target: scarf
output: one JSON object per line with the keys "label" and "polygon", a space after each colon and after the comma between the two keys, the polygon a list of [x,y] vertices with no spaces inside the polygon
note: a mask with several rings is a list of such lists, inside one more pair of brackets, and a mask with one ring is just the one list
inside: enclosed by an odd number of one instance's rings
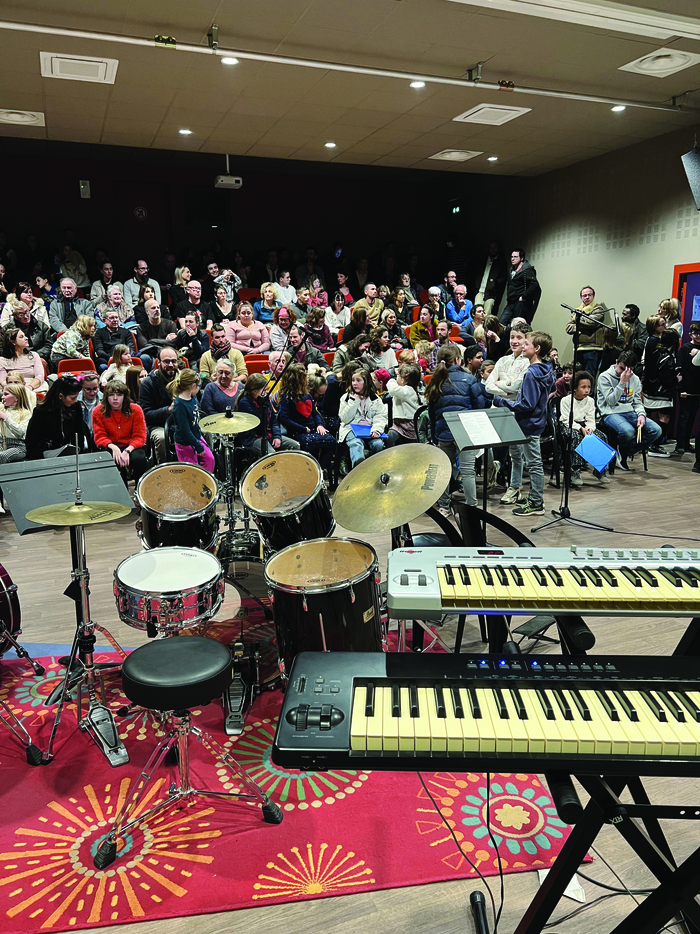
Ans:
{"label": "scarf", "polygon": [[230,341],[229,343],[228,339],[225,344],[218,347],[211,345],[210,350],[212,357],[217,361],[222,358],[228,358],[229,353],[231,349]]}

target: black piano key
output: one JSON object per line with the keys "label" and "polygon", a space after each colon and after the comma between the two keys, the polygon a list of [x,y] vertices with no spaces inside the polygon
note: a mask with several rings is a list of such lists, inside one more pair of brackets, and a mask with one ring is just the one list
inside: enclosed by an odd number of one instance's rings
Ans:
{"label": "black piano key", "polygon": [[450,586],[454,586],[455,582],[455,578],[454,575],[453,570],[450,564],[446,564],[444,567],[447,582]]}
{"label": "black piano key", "polygon": [[400,684],[394,682],[391,686],[391,700],[392,716],[397,718],[401,716]]}
{"label": "black piano key", "polygon": [[374,717],[375,687],[374,682],[368,682],[366,686],[366,693],[365,716],[368,717]]}
{"label": "black piano key", "polygon": [[604,708],[611,720],[618,722],[620,721],[619,713],[608,693],[603,689],[599,689],[595,692]]}
{"label": "black piano key", "polygon": [[493,577],[490,568],[486,567],[482,567],[480,570],[485,583],[489,586],[493,586]]}
{"label": "black piano key", "polygon": [[683,585],[683,579],[676,573],[674,569],[662,568],[657,569],[657,573],[660,574],[674,586],[680,589]]}
{"label": "black piano key", "polygon": [[573,713],[566,697],[563,692],[553,687],[551,691],[555,698],[560,708],[564,718],[564,720],[573,721]]}
{"label": "black piano key", "polygon": [[473,719],[482,719],[482,715],[478,698],[475,689],[471,687],[467,687],[467,693],[469,698]]}
{"label": "black piano key", "polygon": [[471,582],[470,581],[470,576],[467,568],[464,564],[460,564],[458,568],[461,578],[463,586],[469,586]]}
{"label": "black piano key", "polygon": [[678,690],[673,692],[674,695],[686,709],[693,720],[700,723],[700,709],[694,701],[683,691]]}
{"label": "black piano key", "polygon": [[508,586],[509,580],[504,568],[499,565],[494,566],[494,571],[498,580],[499,584],[502,586]]}
{"label": "black piano key", "polygon": [[501,719],[509,719],[509,716],[507,706],[503,697],[501,689],[498,687],[494,687],[493,690],[494,699]]}
{"label": "black piano key", "polygon": [[442,685],[435,685],[434,690],[437,713],[438,718],[446,718],[447,714],[443,690]]}
{"label": "black piano key", "polygon": [[690,574],[686,568],[675,567],[671,570],[678,576],[679,576],[684,583],[692,588],[698,588],[698,582],[694,575]]}
{"label": "black piano key", "polygon": [[636,570],[627,567],[622,567],[619,571],[636,587],[642,587],[642,581],[640,577],[636,572]]}
{"label": "black piano key", "polygon": [[541,689],[537,688],[535,692],[539,700],[547,720],[555,720],[555,712],[546,694]]}
{"label": "black piano key", "polygon": [[641,566],[637,566],[635,570],[640,577],[648,584],[653,588],[659,586],[658,581],[655,575],[649,570]]}
{"label": "black piano key", "polygon": [[678,702],[669,692],[660,690],[656,692],[662,703],[669,709],[674,719],[678,722],[685,722],[685,712],[683,707]]}
{"label": "black piano key", "polygon": [[578,709],[581,716],[584,721],[592,721],[592,716],[589,708],[580,693],[578,688],[571,686],[568,689]]}
{"label": "black piano key", "polygon": [[700,569],[693,567],[686,568],[686,572],[700,582]]}
{"label": "black piano key", "polygon": [[520,571],[515,564],[508,567],[508,568],[515,582],[516,586],[521,587],[524,585],[524,580],[522,575]]}
{"label": "black piano key", "polygon": [[668,720],[665,709],[660,705],[656,699],[645,691],[639,691],[640,694],[656,718],[660,722],[668,722]]}
{"label": "black piano key", "polygon": [[602,567],[598,569],[600,575],[609,586],[614,588],[618,586],[618,581],[614,573],[608,569]]}
{"label": "black piano key", "polygon": [[450,689],[453,702],[453,707],[456,719],[464,719],[464,710],[459,690],[459,685],[452,685]]}
{"label": "black piano key", "polygon": [[519,691],[517,687],[511,687],[510,690],[511,696],[519,719],[524,720],[528,719],[527,711]]}
{"label": "black piano key", "polygon": [[563,579],[559,571],[552,565],[547,565],[545,569],[547,573],[557,587],[563,586]]}
{"label": "black piano key", "polygon": [[635,722],[639,722],[639,716],[635,707],[630,698],[621,690],[614,690],[611,693],[625,713],[630,721]]}
{"label": "black piano key", "polygon": [[411,718],[415,718],[419,717],[419,707],[418,690],[415,683],[409,683],[409,694],[410,714]]}
{"label": "black piano key", "polygon": [[603,587],[603,582],[602,569],[594,568],[589,565],[582,567],[583,573],[588,577],[595,587]]}
{"label": "black piano key", "polygon": [[539,586],[546,587],[547,585],[547,580],[546,576],[543,572],[539,567],[532,567],[531,572],[535,578]]}
{"label": "black piano key", "polygon": [[569,567],[569,572],[579,586],[583,588],[587,587],[587,582],[585,574],[579,569],[575,567]]}

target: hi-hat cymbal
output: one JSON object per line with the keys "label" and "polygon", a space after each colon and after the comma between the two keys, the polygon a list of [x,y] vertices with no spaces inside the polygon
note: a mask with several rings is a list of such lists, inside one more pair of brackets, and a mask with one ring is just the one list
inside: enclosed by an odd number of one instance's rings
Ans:
{"label": "hi-hat cymbal", "polygon": [[255,428],[260,424],[259,418],[251,414],[242,412],[233,412],[230,418],[225,414],[218,414],[207,416],[199,421],[200,430],[216,434],[235,434],[245,432]]}
{"label": "hi-hat cymbal", "polygon": [[52,504],[31,510],[25,515],[28,520],[42,525],[61,526],[70,526],[87,525],[108,522],[126,516],[131,512],[131,508],[120,503],[102,502],[86,502],[79,505],[72,503],[64,503]]}
{"label": "hi-hat cymbal", "polygon": [[436,503],[448,484],[451,474],[451,463],[447,455],[437,447],[417,443],[396,446],[375,454],[354,468],[339,485],[333,499],[333,514],[339,525],[348,530],[359,532],[386,531],[400,526],[414,519]]}

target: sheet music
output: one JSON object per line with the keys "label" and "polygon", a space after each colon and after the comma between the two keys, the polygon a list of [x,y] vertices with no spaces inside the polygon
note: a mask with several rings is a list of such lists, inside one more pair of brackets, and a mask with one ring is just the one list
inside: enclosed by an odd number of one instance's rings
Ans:
{"label": "sheet music", "polygon": [[472,411],[470,412],[460,413],[459,417],[463,427],[468,434],[471,441],[474,446],[489,446],[501,444],[501,439],[496,429],[485,411]]}

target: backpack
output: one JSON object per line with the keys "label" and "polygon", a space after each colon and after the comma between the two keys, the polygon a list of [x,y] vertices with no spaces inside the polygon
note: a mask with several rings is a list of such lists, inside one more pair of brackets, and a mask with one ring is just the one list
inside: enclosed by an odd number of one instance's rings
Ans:
{"label": "backpack", "polygon": [[675,357],[673,353],[659,341],[647,357],[648,341],[645,346],[641,363],[641,375],[642,387],[644,394],[653,397],[672,397],[677,383]]}

